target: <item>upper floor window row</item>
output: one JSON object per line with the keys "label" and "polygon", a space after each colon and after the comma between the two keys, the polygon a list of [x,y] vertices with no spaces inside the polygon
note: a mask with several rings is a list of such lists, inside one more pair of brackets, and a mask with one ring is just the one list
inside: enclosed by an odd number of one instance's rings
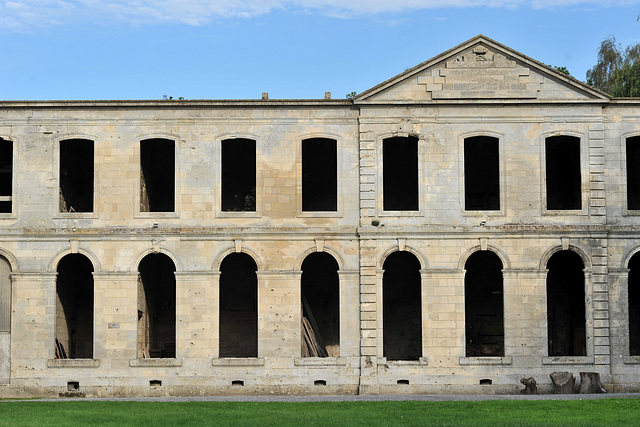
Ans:
{"label": "upper floor window row", "polygon": [[[462,200],[465,211],[498,211],[502,209],[501,198],[501,178],[500,141],[496,137],[482,135],[465,138],[463,144],[463,179],[464,187]],[[546,209],[551,211],[578,210],[582,208],[582,189],[580,137],[562,135],[545,138],[545,177]],[[382,154],[383,184],[383,211],[419,211],[419,172],[418,139],[412,136],[387,138],[383,140]],[[640,142],[629,152],[638,157],[635,164],[640,164]],[[634,190],[637,209],[640,209],[640,190]],[[640,188],[640,166],[634,178],[638,184],[633,188]]]}
{"label": "upper floor window row", "polygon": [[[176,154],[175,141],[161,138],[140,140],[140,171],[139,212],[174,212],[176,203]],[[231,138],[221,141],[220,187],[221,212],[256,212],[256,140],[244,138]],[[337,140],[325,138],[311,138],[302,141],[302,211],[337,211]],[[80,138],[60,141],[59,198],[59,211],[63,213],[77,213],[94,212],[94,142]],[[1,212],[11,212],[12,142],[0,139],[0,206]]]}

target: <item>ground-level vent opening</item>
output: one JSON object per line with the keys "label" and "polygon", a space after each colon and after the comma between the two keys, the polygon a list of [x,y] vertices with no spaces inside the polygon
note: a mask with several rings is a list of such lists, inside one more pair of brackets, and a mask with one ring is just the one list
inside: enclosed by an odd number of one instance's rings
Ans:
{"label": "ground-level vent opening", "polygon": [[327,385],[327,381],[325,380],[315,380],[314,383],[315,386],[325,386]]}
{"label": "ground-level vent opening", "polygon": [[480,385],[492,385],[492,380],[490,379],[480,379],[479,384]]}
{"label": "ground-level vent opening", "polygon": [[422,355],[422,318],[420,262],[412,253],[404,251],[397,251],[388,256],[383,265],[383,354],[389,360],[418,360]]}
{"label": "ground-level vent opening", "polygon": [[149,383],[150,387],[161,387],[162,385],[162,381],[160,380],[150,380]]}
{"label": "ground-level vent opening", "polygon": [[79,382],[75,381],[71,381],[67,382],[67,391],[78,391],[80,387],[79,384]]}
{"label": "ground-level vent opening", "polygon": [[242,380],[233,380],[232,382],[232,386],[244,386],[244,381]]}
{"label": "ground-level vent opening", "polygon": [[226,256],[222,262],[220,269],[221,270],[219,291],[220,292],[219,357],[258,357],[258,312],[256,263],[249,255],[242,253],[233,253]]}
{"label": "ground-level vent opening", "polygon": [[397,385],[408,385],[410,384],[410,380],[406,379],[400,379],[398,380],[397,381]]}

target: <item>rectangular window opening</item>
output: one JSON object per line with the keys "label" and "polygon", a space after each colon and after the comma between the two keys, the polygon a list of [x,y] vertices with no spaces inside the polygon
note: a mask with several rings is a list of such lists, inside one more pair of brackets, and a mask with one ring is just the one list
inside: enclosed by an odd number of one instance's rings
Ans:
{"label": "rectangular window opening", "polygon": [[321,138],[315,138],[302,141],[302,211],[337,211],[337,158],[336,141],[331,139]]}
{"label": "rectangular window opening", "polygon": [[12,213],[12,183],[13,161],[13,146],[12,141],[8,141],[0,138],[0,213]]}
{"label": "rectangular window opening", "polygon": [[325,380],[315,380],[314,383],[315,386],[325,386],[327,385],[327,381]]}
{"label": "rectangular window opening", "polygon": [[222,211],[229,212],[239,211],[256,212],[256,141],[242,138],[223,140],[221,150],[222,163],[221,167],[222,201]]}
{"label": "rectangular window opening", "polygon": [[173,140],[161,139],[148,139],[140,142],[140,159],[141,165],[140,188],[140,212],[175,212],[175,143]]}
{"label": "rectangular window opening", "polygon": [[578,210],[582,208],[581,180],[580,153],[580,140],[578,137],[566,136],[554,136],[546,138],[545,144],[547,207],[548,210]]}
{"label": "rectangular window opening", "polygon": [[480,385],[492,385],[492,380],[490,379],[481,379],[479,382]]}
{"label": "rectangular window opening", "polygon": [[409,385],[410,383],[410,381],[406,379],[399,379],[398,381],[397,379],[397,384],[400,385]]}
{"label": "rectangular window opening", "polygon": [[485,136],[477,136],[464,139],[464,173],[465,195],[465,210],[470,211],[475,211],[500,210],[500,186],[499,182],[500,178],[499,165],[499,141],[497,138]]}
{"label": "rectangular window opening", "polygon": [[70,391],[78,391],[79,389],[79,382],[75,381],[71,381],[67,382],[67,390]]}
{"label": "rectangular window opening", "polygon": [[383,209],[386,211],[417,211],[419,208],[418,175],[418,138],[414,137],[391,137],[383,140]]}
{"label": "rectangular window opening", "polygon": [[149,383],[150,387],[161,387],[162,385],[162,381],[160,380],[150,380]]}
{"label": "rectangular window opening", "polygon": [[244,386],[244,381],[242,380],[233,380],[232,382],[232,386]]}
{"label": "rectangular window opening", "polygon": [[627,206],[628,210],[640,210],[640,136],[637,136],[626,139],[626,158],[627,180]]}
{"label": "rectangular window opening", "polygon": [[66,213],[81,212],[93,212],[94,186],[94,141],[79,139],[60,141],[60,151],[59,206],[60,212]]}

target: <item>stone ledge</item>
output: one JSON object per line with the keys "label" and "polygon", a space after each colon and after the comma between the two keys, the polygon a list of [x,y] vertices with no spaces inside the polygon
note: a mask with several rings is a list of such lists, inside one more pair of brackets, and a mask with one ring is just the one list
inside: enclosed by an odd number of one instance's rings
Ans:
{"label": "stone ledge", "polygon": [[380,357],[378,363],[379,364],[385,364],[388,366],[394,367],[427,366],[428,364],[428,357],[421,357],[417,360],[394,360],[388,361],[386,357]]}
{"label": "stone ledge", "polygon": [[632,365],[640,364],[640,356],[623,356],[622,359],[624,364],[634,364]]}
{"label": "stone ledge", "polygon": [[502,365],[504,366],[512,364],[512,356],[501,357],[489,356],[485,356],[483,357],[459,357],[459,364],[463,366],[471,365],[475,366],[486,365]]}
{"label": "stone ledge", "polygon": [[212,359],[212,365],[215,366],[264,366],[265,362],[264,358],[257,357],[255,358],[216,358]]}
{"label": "stone ledge", "polygon": [[98,368],[100,365],[100,359],[47,359],[47,367],[50,368]]}
{"label": "stone ledge", "polygon": [[294,365],[297,366],[346,366],[347,362],[347,358],[333,357],[300,357],[294,359]]}
{"label": "stone ledge", "polygon": [[542,365],[593,365],[595,362],[595,358],[592,356],[558,356],[554,357],[544,357],[542,361]]}
{"label": "stone ledge", "polygon": [[129,361],[129,366],[132,367],[182,367],[182,359],[168,358],[146,358],[144,359],[134,359]]}

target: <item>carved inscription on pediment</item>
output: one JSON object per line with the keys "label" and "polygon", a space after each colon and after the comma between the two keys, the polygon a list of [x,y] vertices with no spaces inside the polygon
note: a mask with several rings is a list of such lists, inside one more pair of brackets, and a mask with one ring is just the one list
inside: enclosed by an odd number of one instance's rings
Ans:
{"label": "carved inscription on pediment", "polygon": [[419,77],[418,83],[426,86],[426,90],[430,93],[432,99],[528,99],[536,99],[540,90],[541,81],[531,74],[528,68],[519,65],[502,54],[491,50],[483,45],[476,45],[431,70],[430,76]]}

